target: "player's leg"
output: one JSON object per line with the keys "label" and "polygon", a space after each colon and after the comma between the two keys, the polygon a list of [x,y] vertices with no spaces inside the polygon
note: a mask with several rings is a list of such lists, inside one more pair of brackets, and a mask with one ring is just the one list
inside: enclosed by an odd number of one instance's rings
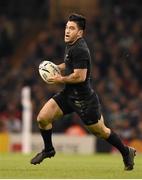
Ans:
{"label": "player's leg", "polygon": [[59,118],[63,116],[63,112],[62,111],[56,102],[52,97],[43,107],[39,113],[37,119],[38,124],[39,126],[40,132],[44,142],[44,147],[43,151],[39,153],[31,160],[31,164],[39,164],[46,158],[50,158],[55,155],[55,151],[52,142],[52,123],[54,120]]}
{"label": "player's leg", "polygon": [[61,117],[66,114],[73,112],[73,110],[69,104],[68,103],[68,96],[65,91],[61,91],[61,92],[54,95],[43,107],[39,113],[37,119],[40,130],[44,143],[44,150],[40,153],[37,154],[31,161],[32,164],[38,164],[44,160],[45,158],[49,157],[49,158],[55,155],[55,151],[53,146],[51,136],[52,138],[52,122],[57,119]]}
{"label": "player's leg", "polygon": [[43,107],[39,113],[37,119],[37,120],[41,134],[43,138],[45,146],[45,150],[48,151],[53,148],[52,142],[51,140],[52,128],[52,124],[54,120],[58,119],[63,116],[63,112],[62,111],[56,102],[52,97]]}
{"label": "player's leg", "polygon": [[97,123],[90,125],[85,126],[90,130],[88,131],[90,131],[95,135],[98,137],[100,137],[104,139],[119,150],[121,152],[123,159],[125,167],[125,170],[132,170],[134,165],[134,158],[136,151],[135,149],[124,145],[121,140],[116,133],[112,131],[108,128],[105,126],[103,116],[101,116],[101,118]]}

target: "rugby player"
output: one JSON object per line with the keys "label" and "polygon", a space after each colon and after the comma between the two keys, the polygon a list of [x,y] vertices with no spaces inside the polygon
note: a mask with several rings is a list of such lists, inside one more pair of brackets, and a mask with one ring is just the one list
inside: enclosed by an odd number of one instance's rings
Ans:
{"label": "rugby player", "polygon": [[40,132],[44,142],[44,149],[39,153],[31,160],[31,164],[39,164],[46,158],[50,158],[55,155],[55,150],[52,143],[52,124],[54,120],[60,118],[64,115],[69,113],[76,112],[79,116],[83,122],[85,127],[92,133],[96,136],[102,138],[119,150],[122,156],[124,163],[124,170],[132,170],[134,166],[134,159],[136,151],[134,148],[124,145],[118,135],[105,125],[103,117],[101,111],[101,105],[98,96],[91,86],[90,80],[91,76],[91,61],[90,52],[86,43],[83,37],[86,24],[86,18],[81,15],[77,14],[71,14],[68,19],[67,23],[66,23],[64,40],[66,44],[66,46],[64,58],[64,62],[58,66],[62,72],[63,70],[65,75],[56,75],[49,80],[55,83],[60,83],[64,84],[64,89],[60,92],[56,94],[50,99],[45,104],[41,110],[38,115],[37,120],[39,126]]}

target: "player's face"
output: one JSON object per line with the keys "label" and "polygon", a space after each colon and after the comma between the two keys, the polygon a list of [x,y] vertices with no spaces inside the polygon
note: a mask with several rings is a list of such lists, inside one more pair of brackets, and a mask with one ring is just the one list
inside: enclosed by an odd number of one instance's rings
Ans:
{"label": "player's face", "polygon": [[82,37],[83,32],[84,31],[79,29],[77,24],[76,23],[72,21],[68,21],[65,28],[65,32],[64,41],[67,43],[71,44],[75,42],[78,38]]}

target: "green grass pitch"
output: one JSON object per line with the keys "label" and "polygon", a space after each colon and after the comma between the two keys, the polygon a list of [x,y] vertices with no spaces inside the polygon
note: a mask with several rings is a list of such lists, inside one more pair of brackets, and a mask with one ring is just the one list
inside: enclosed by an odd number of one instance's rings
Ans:
{"label": "green grass pitch", "polygon": [[34,154],[26,155],[21,154],[17,153],[13,154],[4,154],[0,153],[0,178],[3,179],[9,178],[20,179],[75,179],[94,179],[98,178],[107,179],[119,179],[117,178],[126,179],[133,179],[142,178],[142,155],[137,155],[135,159],[135,169],[132,171],[123,171],[123,164],[121,156],[118,154],[103,154],[85,155],[81,155],[73,154],[75,155],[65,154],[61,154],[57,153],[55,157],[50,159],[45,160],[39,165],[34,166],[29,163],[30,159],[32,158]]}

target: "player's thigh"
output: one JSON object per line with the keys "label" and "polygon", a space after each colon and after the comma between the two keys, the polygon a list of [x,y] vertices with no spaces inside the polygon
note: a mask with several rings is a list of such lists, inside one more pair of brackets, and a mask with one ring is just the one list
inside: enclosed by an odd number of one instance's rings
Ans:
{"label": "player's thigh", "polygon": [[51,99],[48,100],[50,101],[47,101],[40,111],[37,118],[38,121],[43,121],[41,120],[45,121],[45,120],[49,122],[47,123],[52,123],[54,120],[59,118],[63,116],[63,112],[62,111],[56,102],[52,97]]}
{"label": "player's thigh", "polygon": [[99,137],[107,139],[109,137],[110,133],[110,129],[106,127],[106,125],[104,123],[104,119],[102,115],[101,114],[101,118],[100,121],[99,119],[97,123],[90,125],[86,125],[87,129],[91,132],[97,136],[99,136]]}

